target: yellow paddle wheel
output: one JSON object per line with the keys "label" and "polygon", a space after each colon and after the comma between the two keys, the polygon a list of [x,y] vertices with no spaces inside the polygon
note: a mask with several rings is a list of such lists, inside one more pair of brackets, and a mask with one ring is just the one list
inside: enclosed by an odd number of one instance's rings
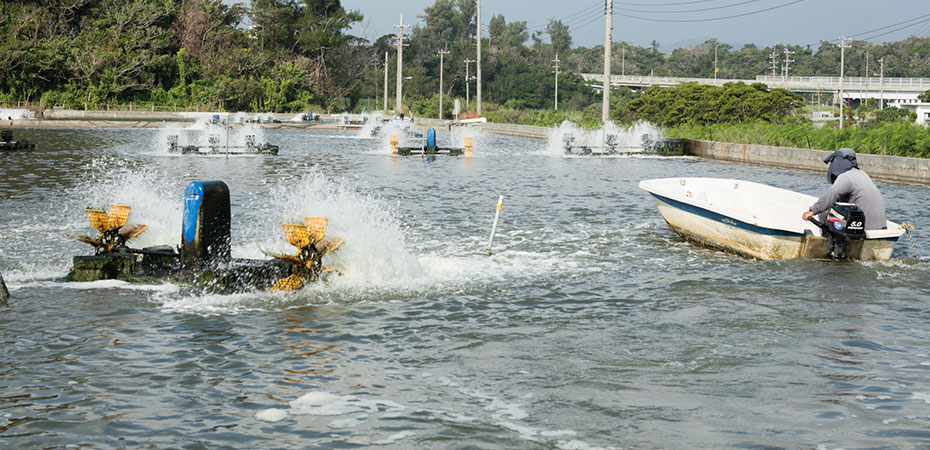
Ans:
{"label": "yellow paddle wheel", "polygon": [[322,258],[344,244],[344,238],[324,238],[328,220],[324,217],[306,217],[303,224],[283,223],[282,227],[286,240],[297,249],[296,255],[267,253],[265,254],[277,259],[289,262],[291,266],[291,275],[280,279],[270,288],[274,292],[279,291],[290,292],[300,289],[305,283],[319,280],[322,273],[334,270],[322,267]]}
{"label": "yellow paddle wheel", "polygon": [[130,206],[121,204],[111,204],[108,213],[100,209],[87,208],[88,217],[92,227],[100,233],[96,238],[88,236],[68,236],[71,238],[89,244],[94,247],[95,255],[107,254],[124,247],[127,241],[139,235],[147,229],[148,225],[126,224],[131,210]]}

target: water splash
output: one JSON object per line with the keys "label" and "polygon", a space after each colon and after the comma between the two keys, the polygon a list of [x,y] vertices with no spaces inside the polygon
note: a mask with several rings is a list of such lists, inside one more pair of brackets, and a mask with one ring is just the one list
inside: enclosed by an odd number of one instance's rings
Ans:
{"label": "water splash", "polygon": [[102,157],[94,160],[81,170],[85,175],[66,197],[73,199],[66,207],[64,216],[69,218],[69,225],[73,230],[72,234],[92,234],[84,209],[89,207],[107,210],[111,203],[127,204],[132,208],[128,223],[148,224],[149,228],[139,236],[131,241],[132,246],[138,248],[164,244],[174,246],[179,245],[182,216],[184,180],[140,166],[136,163],[112,157]]}
{"label": "water splash", "polygon": [[[239,151],[246,146],[248,136],[254,136],[254,142],[260,145],[266,142],[264,130],[256,123],[251,122],[245,113],[241,113],[220,115],[207,113],[187,113],[196,118],[195,123],[187,126],[182,126],[178,124],[171,124],[159,130],[155,140],[153,154],[168,155],[169,141],[169,136],[176,136],[178,145],[183,146],[193,145],[199,147],[203,150],[212,146],[217,148],[221,151],[228,147],[235,148]],[[255,119],[265,121],[259,114]]]}
{"label": "water splash", "polygon": [[649,122],[639,122],[627,127],[619,126],[610,121],[601,128],[596,130],[585,130],[568,121],[564,121],[559,127],[551,130],[548,139],[548,146],[543,151],[545,155],[564,157],[565,153],[565,138],[569,136],[574,137],[574,146],[587,146],[596,148],[604,147],[605,137],[611,135],[616,136],[617,142],[617,148],[620,153],[637,153],[643,151],[643,136],[648,135],[657,138],[661,133],[659,128]]}
{"label": "water splash", "polygon": [[[424,276],[424,270],[417,259],[407,248],[403,230],[397,216],[378,197],[360,192],[359,188],[344,181],[331,181],[321,174],[312,172],[301,179],[284,183],[272,190],[270,196],[273,200],[270,209],[278,212],[272,223],[262,225],[265,230],[272,229],[280,230],[281,222],[302,223],[305,216],[322,216],[328,218],[327,236],[345,237],[346,243],[340,249],[327,257],[326,265],[342,272],[343,276],[335,278],[336,284],[344,286],[391,285],[404,284]],[[277,251],[291,252],[281,234],[276,234],[272,241],[262,244]]]}

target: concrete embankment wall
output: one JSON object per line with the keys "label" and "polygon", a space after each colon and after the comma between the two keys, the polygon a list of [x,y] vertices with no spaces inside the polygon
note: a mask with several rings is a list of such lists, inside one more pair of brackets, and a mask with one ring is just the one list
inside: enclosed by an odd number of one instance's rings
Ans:
{"label": "concrete embankment wall", "polygon": [[[710,159],[825,172],[828,166],[822,161],[832,152],[828,151],[808,149],[694,140],[687,140],[687,154]],[[867,154],[860,153],[856,156],[860,167],[874,179],[926,185],[930,185],[930,159]]]}
{"label": "concrete embankment wall", "polygon": [[[218,113],[200,112],[169,112],[140,110],[132,111],[110,111],[49,109],[44,111],[41,119],[0,120],[0,126],[45,128],[45,127],[84,128],[161,128],[174,124],[185,126],[198,120],[207,118]],[[253,118],[259,116],[263,118],[272,117],[280,122],[265,122],[254,124],[262,128],[281,129],[321,129],[332,130],[348,128],[359,128],[355,126],[345,126],[338,123],[342,115],[321,115],[321,121],[299,122],[291,121],[296,114],[261,114],[247,113],[246,117]],[[230,125],[236,127],[242,125],[234,122]],[[219,115],[225,119],[226,112]]]}

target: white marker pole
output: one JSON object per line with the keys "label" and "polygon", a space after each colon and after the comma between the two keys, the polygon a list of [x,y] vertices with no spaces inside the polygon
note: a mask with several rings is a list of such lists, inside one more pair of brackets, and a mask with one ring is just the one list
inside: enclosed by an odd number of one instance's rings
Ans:
{"label": "white marker pole", "polygon": [[504,197],[501,195],[498,202],[496,209],[497,209],[494,219],[490,236],[487,251],[488,255],[491,255],[491,249],[498,222],[499,217],[502,210],[503,201]]}

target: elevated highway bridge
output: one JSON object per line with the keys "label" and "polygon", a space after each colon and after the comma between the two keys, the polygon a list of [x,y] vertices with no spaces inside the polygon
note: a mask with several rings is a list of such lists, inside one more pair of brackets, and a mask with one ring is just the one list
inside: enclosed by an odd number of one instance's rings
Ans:
{"label": "elevated highway bridge", "polygon": [[[632,75],[611,75],[611,86],[622,86],[640,89],[651,86],[671,87],[690,82],[706,85],[722,86],[730,82],[742,82],[746,84],[763,83],[772,88],[782,88],[798,93],[828,93],[837,96],[840,88],[840,77],[800,77],[758,76],[752,80],[730,79],[663,77]],[[886,103],[892,102],[901,103],[916,103],[918,95],[930,89],[930,78],[854,77],[844,77],[843,82],[844,98],[855,101],[869,98],[884,99]],[[603,74],[582,74],[583,79],[596,89],[602,89]]]}

